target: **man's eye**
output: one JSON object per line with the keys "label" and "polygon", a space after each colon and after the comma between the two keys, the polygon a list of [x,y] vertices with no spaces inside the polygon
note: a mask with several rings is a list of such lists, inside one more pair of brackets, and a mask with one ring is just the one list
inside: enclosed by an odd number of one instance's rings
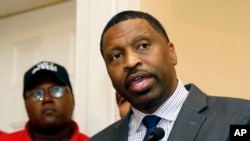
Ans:
{"label": "man's eye", "polygon": [[39,96],[43,95],[43,91],[41,90],[34,90],[33,92],[32,90],[32,94],[31,92],[32,96],[37,97],[41,97]]}
{"label": "man's eye", "polygon": [[55,86],[51,88],[50,91],[52,93],[56,93],[60,91],[61,87],[57,86]]}
{"label": "man's eye", "polygon": [[140,45],[139,48],[143,49],[148,48],[149,44],[148,43],[144,43]]}
{"label": "man's eye", "polygon": [[116,60],[120,58],[121,56],[121,54],[115,54],[112,56],[112,60]]}
{"label": "man's eye", "polygon": [[65,88],[61,86],[55,86],[51,88],[50,91],[51,96],[56,97],[54,98],[58,98],[61,97],[64,93]]}

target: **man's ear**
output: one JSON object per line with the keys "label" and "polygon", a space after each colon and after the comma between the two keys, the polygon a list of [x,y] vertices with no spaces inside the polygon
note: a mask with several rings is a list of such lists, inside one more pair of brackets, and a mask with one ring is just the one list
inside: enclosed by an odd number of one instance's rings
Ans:
{"label": "man's ear", "polygon": [[174,66],[177,65],[177,57],[173,43],[169,42],[167,46],[168,46],[169,51],[171,60],[172,60],[172,63]]}

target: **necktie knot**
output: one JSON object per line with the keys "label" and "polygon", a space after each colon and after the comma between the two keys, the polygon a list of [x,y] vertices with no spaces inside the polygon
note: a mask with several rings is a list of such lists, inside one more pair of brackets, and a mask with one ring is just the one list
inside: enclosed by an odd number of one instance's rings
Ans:
{"label": "necktie knot", "polygon": [[142,122],[147,128],[151,128],[156,127],[156,126],[160,120],[161,118],[158,117],[154,115],[147,115],[149,116],[145,116],[142,121]]}
{"label": "necktie knot", "polygon": [[145,141],[156,126],[160,120],[161,118],[154,115],[147,115],[149,116],[145,116],[142,121],[142,122],[146,127],[147,129],[146,134],[143,140]]}

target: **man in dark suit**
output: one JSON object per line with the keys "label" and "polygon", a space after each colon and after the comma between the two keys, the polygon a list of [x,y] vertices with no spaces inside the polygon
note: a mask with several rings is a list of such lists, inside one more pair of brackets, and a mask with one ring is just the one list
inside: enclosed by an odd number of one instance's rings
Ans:
{"label": "man in dark suit", "polygon": [[[171,43],[164,28],[157,19],[147,13],[136,11],[124,11],[115,15],[107,24],[103,31],[101,38],[101,53],[105,62],[108,73],[112,81],[114,87],[131,105],[131,109],[127,116],[111,125],[90,138],[89,141],[138,141],[147,140],[155,137],[149,132],[154,132],[154,128],[158,127],[163,129],[165,133],[162,138],[156,140],[167,141],[228,141],[230,138],[230,125],[235,124],[243,125],[250,124],[250,101],[241,99],[217,97],[209,96],[203,92],[193,84],[184,85],[181,80],[176,76],[175,65],[177,65],[177,55],[173,43]],[[148,124],[154,121],[156,122],[151,128]]]}

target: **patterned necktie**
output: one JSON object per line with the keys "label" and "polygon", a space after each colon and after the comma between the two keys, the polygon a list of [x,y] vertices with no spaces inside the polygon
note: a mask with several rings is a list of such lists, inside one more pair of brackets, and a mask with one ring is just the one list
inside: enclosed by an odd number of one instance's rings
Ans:
{"label": "patterned necktie", "polygon": [[149,116],[145,116],[142,121],[142,122],[146,127],[147,129],[146,134],[143,140],[145,141],[156,126],[160,120],[161,118],[158,117],[154,115],[147,115]]}

